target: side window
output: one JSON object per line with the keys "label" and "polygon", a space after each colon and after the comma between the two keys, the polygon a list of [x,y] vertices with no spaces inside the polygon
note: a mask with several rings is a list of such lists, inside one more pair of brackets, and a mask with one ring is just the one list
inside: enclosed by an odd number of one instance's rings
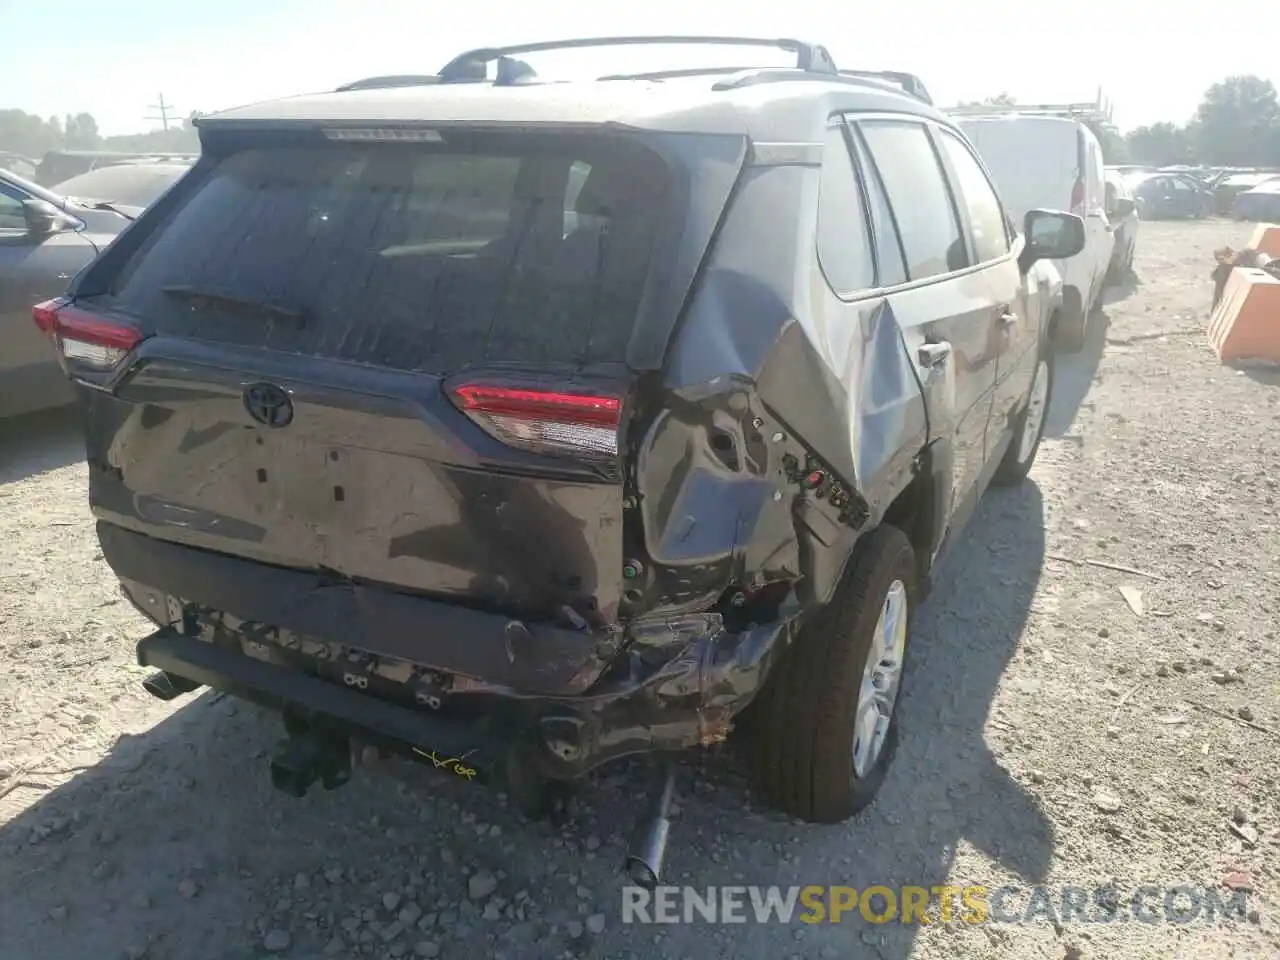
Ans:
{"label": "side window", "polygon": [[958,200],[967,211],[977,262],[982,263],[1003,257],[1009,250],[1009,240],[1005,227],[1005,219],[999,199],[986,174],[967,146],[949,131],[939,129],[940,140],[955,175]]}
{"label": "side window", "polygon": [[878,286],[887,287],[905,283],[908,278],[902,246],[897,226],[882,183],[874,165],[870,160],[860,136],[855,136],[855,151],[858,166],[864,173],[863,180],[870,208],[873,242],[878,270]]}
{"label": "side window", "polygon": [[875,270],[862,195],[842,125],[827,131],[823,154],[817,220],[817,247],[819,262],[830,286],[837,294],[847,295],[876,286]]}
{"label": "side window", "polygon": [[884,186],[900,232],[910,280],[919,280],[968,267],[968,256],[944,175],[925,127],[916,122],[875,120],[859,122],[867,146]]}
{"label": "side window", "polygon": [[27,229],[26,220],[21,197],[0,185],[0,232],[9,235],[16,233],[26,234]]}

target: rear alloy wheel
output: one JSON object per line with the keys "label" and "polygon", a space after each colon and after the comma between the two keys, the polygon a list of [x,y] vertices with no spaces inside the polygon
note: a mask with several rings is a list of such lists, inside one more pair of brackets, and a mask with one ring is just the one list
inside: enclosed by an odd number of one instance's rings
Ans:
{"label": "rear alloy wheel", "polygon": [[1050,358],[1042,353],[1038,360],[1036,369],[1027,400],[1014,422],[1014,435],[1002,461],[992,479],[994,485],[1014,485],[1025,479],[1034,463],[1043,435],[1052,391],[1053,369]]}
{"label": "rear alloy wheel", "polygon": [[843,821],[870,803],[882,784],[897,744],[896,716],[907,660],[909,631],[916,603],[916,557],[908,538],[895,527],[881,526],[865,536],[834,599],[807,622],[761,692],[753,741],[750,746],[753,783],[771,805],[788,814],[808,821],[830,823]]}

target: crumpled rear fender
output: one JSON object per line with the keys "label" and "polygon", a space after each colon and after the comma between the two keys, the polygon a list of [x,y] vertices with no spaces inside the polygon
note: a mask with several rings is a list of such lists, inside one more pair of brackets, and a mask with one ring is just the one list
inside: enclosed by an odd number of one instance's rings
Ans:
{"label": "crumpled rear fender", "polygon": [[769,584],[797,585],[804,599],[828,599],[861,533],[876,524],[913,477],[929,434],[924,396],[892,313],[882,305],[867,311],[858,362],[842,382],[821,359],[799,323],[784,324],[758,370],[744,371],[669,391],[638,446],[635,464],[638,524],[630,533],[649,561],[633,586],[650,612],[676,613],[747,602]]}
{"label": "crumpled rear fender", "polygon": [[768,610],[751,612],[754,599],[793,585],[801,601],[828,599],[862,533],[877,524],[920,469],[919,457],[930,443],[931,413],[925,395],[933,395],[939,418],[947,421],[947,383],[923,383],[918,367],[919,325],[902,325],[885,297],[852,304],[835,299],[820,272],[814,242],[819,175],[816,165],[749,166],[745,171],[656,382],[641,393],[643,430],[635,438],[630,460],[634,492],[625,537],[636,563],[632,602],[641,617],[741,606],[757,623],[770,619]]}

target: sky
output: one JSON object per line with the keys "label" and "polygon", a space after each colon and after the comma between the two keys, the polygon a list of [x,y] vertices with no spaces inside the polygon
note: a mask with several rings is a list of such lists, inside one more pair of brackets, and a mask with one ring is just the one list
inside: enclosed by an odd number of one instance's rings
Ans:
{"label": "sky", "polygon": [[[920,76],[940,106],[1009,91],[1020,103],[1092,101],[1100,88],[1114,106],[1114,120],[1122,130],[1162,120],[1183,122],[1193,113],[1207,86],[1231,74],[1251,73],[1280,80],[1271,32],[1242,30],[1238,16],[1174,16],[1166,3],[1089,0],[1039,4],[1001,0],[906,0],[896,3],[651,0],[590,4],[577,0],[439,2],[435,0],[218,0],[208,3],[177,0],[60,0],[44,5],[25,0],[0,0],[0,36],[7,38],[0,62],[0,108],[15,107],[46,116],[89,111],[106,135],[152,130],[160,94],[184,116],[193,108],[207,112],[274,97],[326,89],[367,75],[434,72],[455,53],[472,47],[567,37],[646,33],[723,34],[796,37],[826,45],[839,67],[906,70]],[[571,76],[695,63],[722,63],[697,48],[668,53],[655,62],[655,50],[533,60],[540,73]],[[758,55],[732,56],[734,64],[755,63]]]}

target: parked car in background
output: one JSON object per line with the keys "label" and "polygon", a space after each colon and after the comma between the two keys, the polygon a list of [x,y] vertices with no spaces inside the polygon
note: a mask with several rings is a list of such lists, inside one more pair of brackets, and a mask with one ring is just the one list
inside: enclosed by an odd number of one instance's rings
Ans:
{"label": "parked car in background", "polygon": [[1215,212],[1225,216],[1233,215],[1235,211],[1235,200],[1238,195],[1254,188],[1263,183],[1280,178],[1276,173],[1255,172],[1234,173],[1224,177],[1213,187]]}
{"label": "parked car in background", "polygon": [[1201,218],[1213,214],[1214,196],[1210,188],[1202,182],[1187,174],[1169,173],[1131,175],[1125,180],[1136,202],[1138,211],[1142,218],[1151,220],[1164,219]]}
{"label": "parked car in background", "polygon": [[71,178],[54,186],[52,191],[65,197],[82,198],[144,208],[152,203],[191,167],[191,162],[163,161],[131,161],[99,168]]}
{"label": "parked car in background", "polygon": [[1213,169],[1206,167],[1181,164],[1161,167],[1153,172],[1189,176],[1201,183],[1207,183],[1213,174]]}
{"label": "parked car in background", "polygon": [[1280,222],[1280,177],[1269,179],[1247,190],[1240,192],[1235,196],[1232,213],[1237,220]]}
{"label": "parked car in background", "polygon": [[1113,250],[1107,279],[1114,282],[1126,277],[1132,271],[1140,220],[1135,200],[1123,175],[1109,167],[1105,175],[1106,214],[1114,236]]}
{"label": "parked car in background", "polygon": [[1115,240],[1107,218],[1103,158],[1100,143],[1086,124],[1074,116],[1077,105],[1063,105],[1060,115],[1055,107],[1011,108],[994,112],[988,107],[952,111],[969,140],[975,145],[994,178],[1008,213],[1016,222],[1032,209],[1065,209],[1083,218],[1085,226],[1084,250],[1056,265],[1063,281],[1063,302],[1055,332],[1058,345],[1068,351],[1078,351],[1085,342],[1090,316],[1101,295],[1111,263]]}
{"label": "parked car in background", "polygon": [[[842,821],[873,800],[894,756],[899,685],[909,654],[910,627],[936,559],[966,526],[989,484],[1022,482],[1037,453],[1054,376],[1038,291],[1040,260],[1070,260],[1085,244],[1081,217],[1029,209],[1015,231],[973,146],[905,74],[841,75],[820,45],[721,38],[719,45],[780,47],[797,56],[793,68],[707,68],[538,85],[516,55],[557,45],[477,50],[451,61],[432,84],[368,86],[256,104],[199,120],[207,164],[164,196],[57,300],[34,309],[82,391],[90,498],[105,559],[156,631],[136,647],[151,693],[166,700],[206,685],[283,707],[288,741],[270,765],[274,785],[296,795],[350,777],[350,736],[375,737],[470,780],[502,780],[521,811],[545,813],[547,791],[623,755],[692,749],[723,739],[748,709],[754,786],[771,805],[810,821]],[[656,880],[672,787],[670,767],[642,821],[636,861]],[[561,47],[673,43],[657,37],[566,41]],[[473,81],[476,67],[497,61],[498,81]]]}
{"label": "parked car in background", "polygon": [[34,179],[34,173],[38,162],[23,155],[6,151],[0,149],[0,170],[8,171],[20,177],[30,180]]}
{"label": "parked car in background", "polygon": [[32,305],[62,293],[77,274],[142,211],[140,206],[116,206],[108,201],[68,198],[8,172],[0,170],[0,344],[0,418],[70,403],[72,395],[49,341],[33,328],[30,319]]}
{"label": "parked car in background", "polygon": [[33,180],[39,185],[50,187],[78,175],[106,166],[134,160],[147,160],[153,162],[192,162],[198,155],[190,153],[165,151],[136,152],[104,151],[53,150],[46,153],[37,166]]}

